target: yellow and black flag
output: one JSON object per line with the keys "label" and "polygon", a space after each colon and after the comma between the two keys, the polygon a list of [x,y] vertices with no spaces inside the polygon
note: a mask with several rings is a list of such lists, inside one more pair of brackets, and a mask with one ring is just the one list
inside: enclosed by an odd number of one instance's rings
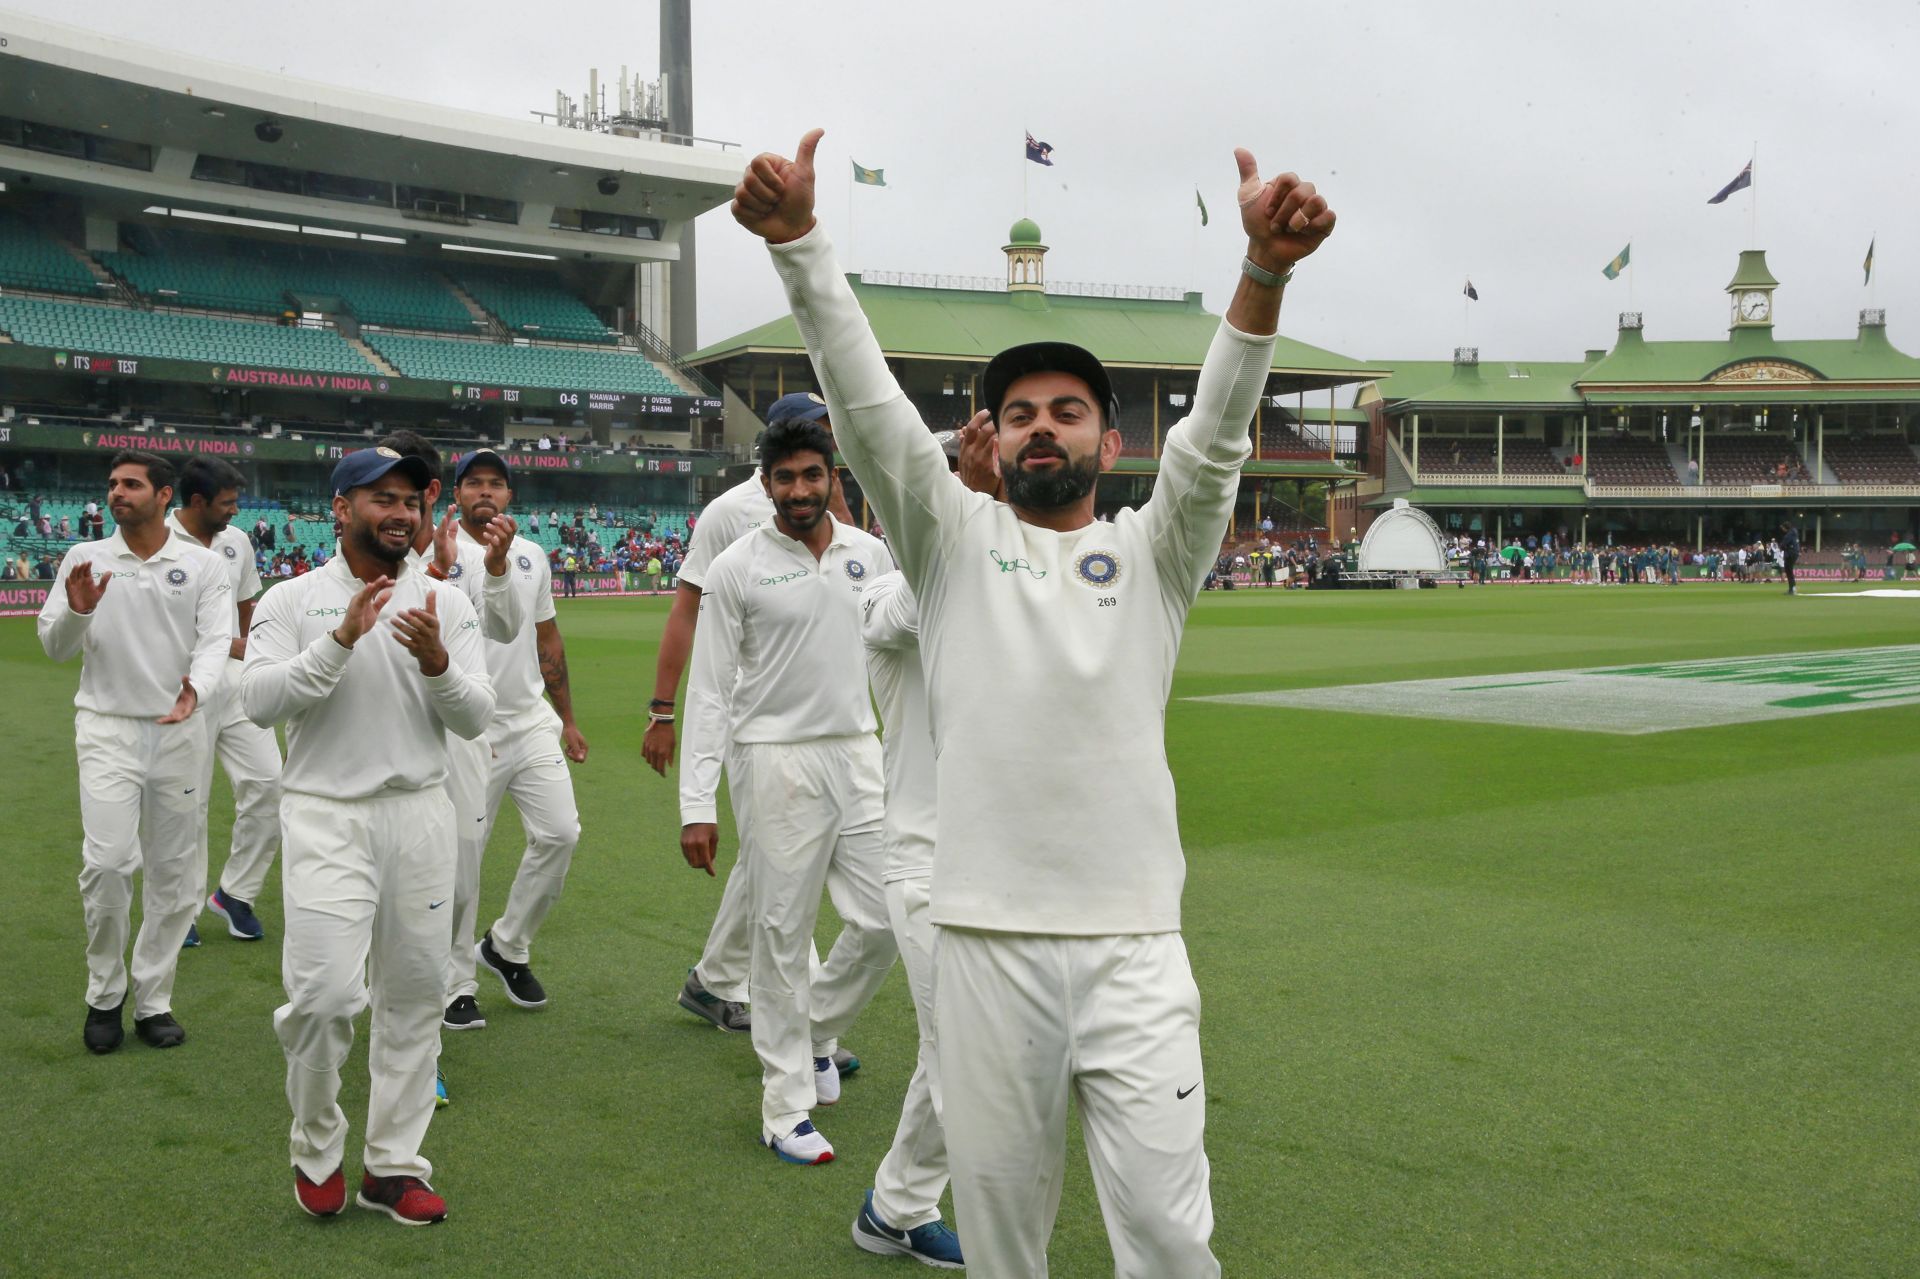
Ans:
{"label": "yellow and black flag", "polygon": [[1873,266],[1874,254],[1877,236],[1870,243],[1863,265],[1864,274],[1863,285],[1870,284]]}
{"label": "yellow and black flag", "polygon": [[872,186],[882,187],[886,186],[883,169],[871,169],[863,167],[856,162],[852,162],[852,178],[855,183]]}

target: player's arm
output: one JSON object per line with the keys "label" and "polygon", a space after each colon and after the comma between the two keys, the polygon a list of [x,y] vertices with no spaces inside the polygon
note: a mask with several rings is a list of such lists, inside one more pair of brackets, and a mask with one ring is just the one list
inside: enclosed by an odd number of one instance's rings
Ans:
{"label": "player's arm", "polygon": [[536,645],[540,670],[546,692],[562,722],[562,742],[567,757],[575,763],[583,763],[587,757],[589,744],[576,726],[571,699],[569,675],[563,640],[555,619],[535,623]]}
{"label": "player's arm", "polygon": [[[1163,570],[1163,583],[1189,600],[1200,587],[1217,553],[1238,489],[1240,471],[1250,451],[1249,432],[1255,407],[1270,371],[1284,284],[1264,283],[1243,272],[1227,312],[1204,361],[1190,412],[1167,433],[1153,496],[1142,511]],[[1263,183],[1252,155],[1241,148],[1234,153],[1241,178],[1238,194],[1242,223],[1248,237],[1246,255],[1258,270],[1281,276],[1320,246],[1332,231],[1336,216],[1313,186],[1288,173]]]}
{"label": "player's arm", "polygon": [[[173,713],[184,719],[213,696],[225,680],[232,639],[230,632],[232,613],[231,590],[223,566],[209,559],[209,570],[201,572],[201,584],[196,603],[196,638],[189,662],[188,688],[184,689]],[[184,705],[189,691],[193,696],[193,706]]]}
{"label": "player's arm", "polygon": [[889,572],[869,585],[862,596],[862,635],[867,648],[884,651],[917,647],[919,619],[917,601],[901,574]]}
{"label": "player's arm", "polygon": [[233,660],[245,660],[247,639],[251,631],[252,621],[258,598],[264,589],[249,547],[249,553],[239,557],[241,568],[241,581],[238,591],[237,609],[240,633],[230,642],[229,657]]}
{"label": "player's arm", "polygon": [[79,653],[99,601],[111,583],[111,572],[96,578],[90,559],[76,546],[64,554],[37,619],[37,630],[44,652],[54,662],[66,662]]}
{"label": "player's arm", "polygon": [[[685,580],[684,575],[676,587],[674,598],[663,632],[656,664],[656,675],[650,710],[669,716],[674,714],[679,686],[696,636],[702,592],[700,585]],[[671,720],[650,722],[643,738],[643,758],[662,777],[673,761],[676,742],[675,725]]]}
{"label": "player's arm", "polygon": [[717,793],[730,726],[731,700],[738,673],[738,655],[743,632],[744,600],[723,564],[710,575],[694,640],[691,669],[685,708],[686,728],[685,751],[680,772],[681,846],[689,865],[712,872],[713,859],[717,851]]}
{"label": "player's arm", "polygon": [[363,585],[346,607],[337,626],[303,647],[299,641],[299,591],[283,586],[262,600],[248,638],[248,654],[240,676],[241,707],[251,721],[268,728],[330,696],[344,674],[353,648],[375,621],[391,593],[392,580],[381,578]]}
{"label": "player's arm", "polygon": [[836,264],[830,243],[814,217],[814,152],[823,131],[813,130],[802,139],[794,160],[764,153],[754,159],[737,187],[732,213],[744,227],[766,240],[829,408],[837,446],[886,528],[909,579],[919,581],[937,551],[938,525],[964,508],[965,490],[948,472],[945,456],[888,369],[868,322]]}

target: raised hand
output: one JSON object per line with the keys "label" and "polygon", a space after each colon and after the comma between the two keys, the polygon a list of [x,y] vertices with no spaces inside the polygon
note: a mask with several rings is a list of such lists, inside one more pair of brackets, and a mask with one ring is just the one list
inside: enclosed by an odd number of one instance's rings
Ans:
{"label": "raised hand", "polygon": [[1318,249],[1334,229],[1336,216],[1311,182],[1303,182],[1290,171],[1264,183],[1260,178],[1254,156],[1242,147],[1234,150],[1240,179],[1237,195],[1243,226],[1249,237],[1248,256],[1260,267],[1280,274]]}
{"label": "raised hand", "polygon": [[429,590],[426,596],[425,607],[402,610],[392,622],[396,640],[414,656],[423,675],[433,678],[442,674],[448,669],[450,659],[442,641],[437,613],[437,592]]}
{"label": "raised hand", "polygon": [[502,514],[494,516],[482,530],[482,541],[485,547],[485,563],[487,573],[491,576],[501,576],[507,571],[509,550],[517,531],[517,525],[511,517]]}
{"label": "raised hand", "polygon": [[183,677],[181,681],[182,688],[173,707],[168,714],[158,719],[157,724],[168,725],[183,722],[191,716],[197,708],[197,694],[192,685],[189,678]]}
{"label": "raised hand", "polygon": [[815,150],[825,131],[817,128],[808,132],[800,141],[793,160],[771,153],[762,153],[752,160],[738,185],[732,207],[733,216],[742,226],[772,244],[786,243],[804,236],[814,226]]}
{"label": "raised hand", "polygon": [[1002,481],[998,466],[997,437],[990,412],[981,409],[959,430],[960,450],[958,461],[958,475],[964,487],[996,498],[1000,496]]}
{"label": "raised hand", "polygon": [[351,649],[360,637],[372,628],[392,593],[393,579],[384,576],[365,583],[348,604],[342,621],[333,632],[333,639],[344,647]]}
{"label": "raised hand", "polygon": [[104,595],[112,579],[111,571],[99,579],[94,578],[91,564],[76,564],[64,583],[69,607],[76,614],[90,614]]}
{"label": "raised hand", "polygon": [[458,516],[457,509],[451,504],[440,523],[436,526],[433,537],[434,565],[444,575],[450,574],[458,557],[457,540]]}
{"label": "raised hand", "polygon": [[693,823],[683,826],[680,839],[683,856],[690,867],[704,870],[711,878],[715,875],[714,864],[717,853],[718,834],[717,825],[713,823]]}

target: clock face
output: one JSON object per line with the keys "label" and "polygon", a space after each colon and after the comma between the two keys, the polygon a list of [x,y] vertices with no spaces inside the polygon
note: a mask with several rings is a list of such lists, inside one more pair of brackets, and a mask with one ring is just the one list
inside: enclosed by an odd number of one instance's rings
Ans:
{"label": "clock face", "polygon": [[1763,320],[1768,317],[1770,310],[1770,300],[1764,292],[1750,291],[1740,295],[1738,303],[1738,312],[1741,318],[1749,320]]}

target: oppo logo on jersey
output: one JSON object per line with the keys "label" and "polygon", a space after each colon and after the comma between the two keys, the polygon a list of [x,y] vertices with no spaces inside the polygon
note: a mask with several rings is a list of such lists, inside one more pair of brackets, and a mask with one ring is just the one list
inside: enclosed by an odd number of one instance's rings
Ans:
{"label": "oppo logo on jersey", "polygon": [[344,616],[346,610],[343,606],[334,608],[311,608],[305,611],[307,616],[321,617],[336,616]]}
{"label": "oppo logo on jersey", "polygon": [[805,569],[801,569],[783,575],[761,578],[758,584],[762,586],[778,585],[809,576],[811,571]]}

